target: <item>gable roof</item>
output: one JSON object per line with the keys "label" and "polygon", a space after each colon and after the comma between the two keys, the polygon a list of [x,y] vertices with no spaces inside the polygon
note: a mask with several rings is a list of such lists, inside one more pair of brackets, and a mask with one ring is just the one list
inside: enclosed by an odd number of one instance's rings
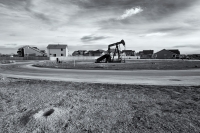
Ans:
{"label": "gable roof", "polygon": [[122,52],[136,52],[133,50],[122,50]]}
{"label": "gable roof", "polygon": [[181,52],[177,49],[168,49],[168,51],[172,52],[179,55],[180,53]]}
{"label": "gable roof", "polygon": [[20,49],[28,47],[42,54],[46,54],[40,50],[36,47],[31,47],[28,45],[18,48]]}
{"label": "gable roof", "polygon": [[64,44],[49,44],[47,47],[47,49],[57,49],[66,48],[68,46]]}
{"label": "gable roof", "polygon": [[146,55],[149,54],[153,54],[154,50],[143,50],[142,53]]}
{"label": "gable roof", "polygon": [[103,50],[91,50],[87,52],[90,53],[94,53],[92,54],[97,53],[103,53],[105,51]]}
{"label": "gable roof", "polygon": [[156,54],[162,51],[168,51],[170,53],[174,54],[178,54],[179,56],[180,52],[178,49],[165,50],[167,49],[163,49],[157,52],[156,53]]}
{"label": "gable roof", "polygon": [[88,50],[76,50],[79,52],[86,52]]}

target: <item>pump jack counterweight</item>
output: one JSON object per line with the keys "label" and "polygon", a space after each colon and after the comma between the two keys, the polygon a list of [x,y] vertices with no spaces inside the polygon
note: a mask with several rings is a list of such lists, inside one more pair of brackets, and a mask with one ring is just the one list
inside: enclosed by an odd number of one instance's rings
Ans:
{"label": "pump jack counterweight", "polygon": [[[105,60],[104,63],[106,63],[118,62],[121,63],[122,61],[122,60],[119,49],[119,45],[122,44],[125,48],[125,41],[124,40],[120,40],[122,41],[118,42],[108,45],[108,53],[104,55],[103,55],[100,57],[96,59],[95,63],[103,63],[102,61]],[[113,56],[111,56],[111,47],[112,47],[115,46],[116,47],[114,51]],[[115,54],[116,55],[117,52],[118,57],[115,61],[114,59]]]}

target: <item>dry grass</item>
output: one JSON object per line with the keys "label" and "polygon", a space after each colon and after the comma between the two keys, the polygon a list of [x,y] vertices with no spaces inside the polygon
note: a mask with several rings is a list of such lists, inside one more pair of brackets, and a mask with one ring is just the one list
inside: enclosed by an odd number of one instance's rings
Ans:
{"label": "dry grass", "polygon": [[87,83],[58,82],[34,80],[23,80],[17,79],[6,82],[0,82],[0,131],[4,133],[24,132],[46,132],[50,133],[59,132],[134,132],[138,133],[149,132],[171,132],[200,133],[200,87],[182,87],[150,86],[128,85],[93,84]]}
{"label": "dry grass", "polygon": [[0,64],[7,64],[14,63],[16,61],[8,60],[0,60]]}
{"label": "dry grass", "polygon": [[187,69],[191,69],[200,68],[200,61],[186,60],[134,60],[130,61],[127,61],[127,63],[102,63],[84,62],[80,62],[82,61],[76,62],[75,67],[73,61],[64,62],[60,63],[52,62],[54,61],[49,61],[37,63],[33,66],[42,67],[54,68],[71,69],[102,69],[121,70],[174,70]]}

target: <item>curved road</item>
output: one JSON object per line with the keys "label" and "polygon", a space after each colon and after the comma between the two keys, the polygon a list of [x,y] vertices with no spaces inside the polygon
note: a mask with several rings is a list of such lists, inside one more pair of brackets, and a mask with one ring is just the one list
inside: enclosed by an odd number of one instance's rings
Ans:
{"label": "curved road", "polygon": [[42,68],[32,67],[32,66],[32,62],[27,63],[20,63],[12,64],[13,65],[18,67],[9,68],[11,69],[0,68],[0,74],[5,76],[8,77],[18,78],[33,79],[41,79],[57,81],[67,81],[82,82],[97,83],[130,84],[151,85],[158,85],[189,86],[195,86],[200,85],[200,69],[184,70],[135,70],[131,71],[109,70],[87,70],[65,69],[58,69]]}

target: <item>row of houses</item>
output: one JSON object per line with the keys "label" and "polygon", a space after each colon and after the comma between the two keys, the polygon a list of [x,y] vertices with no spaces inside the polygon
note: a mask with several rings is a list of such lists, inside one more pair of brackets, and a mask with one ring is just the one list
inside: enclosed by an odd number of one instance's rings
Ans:
{"label": "row of houses", "polygon": [[[180,51],[177,49],[164,49],[159,51],[155,53],[154,54],[154,50],[146,50],[140,51],[137,53],[133,50],[124,50],[120,51],[120,54],[127,56],[138,56],[142,59],[176,59],[180,58],[181,54],[180,56]],[[108,53],[106,52],[108,51],[100,50],[94,50],[96,51],[88,50],[90,51],[84,50],[77,50],[79,51],[74,51],[72,55],[73,56],[100,56]],[[114,49],[111,49],[111,54],[114,53]]]}
{"label": "row of houses", "polygon": [[[33,47],[27,46],[29,45],[19,48],[17,52],[19,57],[34,56],[38,56],[45,57],[43,56],[54,57],[69,56],[69,53],[68,46],[64,44],[49,44],[47,47],[47,51],[38,49],[37,47]],[[146,50],[140,51],[137,53],[133,50],[124,50],[120,51],[120,54],[122,54],[126,56],[140,56],[141,59],[175,59],[180,58],[180,51],[177,49],[163,49],[159,51],[155,53],[154,54],[154,50]],[[72,54],[72,56],[100,56],[108,53],[107,52],[107,51],[99,49],[97,50],[82,50],[74,51]],[[114,53],[115,49],[111,49],[111,54]]]}
{"label": "row of houses", "polygon": [[154,54],[154,50],[144,50],[139,52],[138,55],[138,57],[139,55],[141,59],[179,59],[181,55],[180,56],[180,51],[177,49],[163,49],[159,51],[155,53]]}
{"label": "row of houses", "polygon": [[[69,54],[68,46],[63,44],[62,45],[60,44],[57,45],[53,44],[49,44],[47,47],[47,51],[43,50],[39,50],[37,47],[33,47],[26,45],[28,46],[24,46],[20,48],[19,48],[17,52],[19,57],[36,56],[44,56],[53,57],[68,56]],[[97,50],[92,50],[86,51],[88,50],[82,50],[74,51],[72,54],[72,56],[100,56],[104,54],[107,54],[107,51],[99,49]],[[122,53],[126,55],[127,56],[135,56],[135,51],[131,50],[124,50],[120,52],[120,54]],[[114,53],[115,49],[111,49],[111,54]]]}
{"label": "row of houses", "polygon": [[[86,51],[88,50],[82,50],[74,51],[72,54],[72,56],[100,56],[108,53],[108,51],[99,49],[97,50],[92,50]],[[124,54],[126,56],[135,56],[135,51],[133,50],[124,50],[120,51],[120,54]],[[110,49],[111,54],[114,54],[115,53],[115,49]]]}

